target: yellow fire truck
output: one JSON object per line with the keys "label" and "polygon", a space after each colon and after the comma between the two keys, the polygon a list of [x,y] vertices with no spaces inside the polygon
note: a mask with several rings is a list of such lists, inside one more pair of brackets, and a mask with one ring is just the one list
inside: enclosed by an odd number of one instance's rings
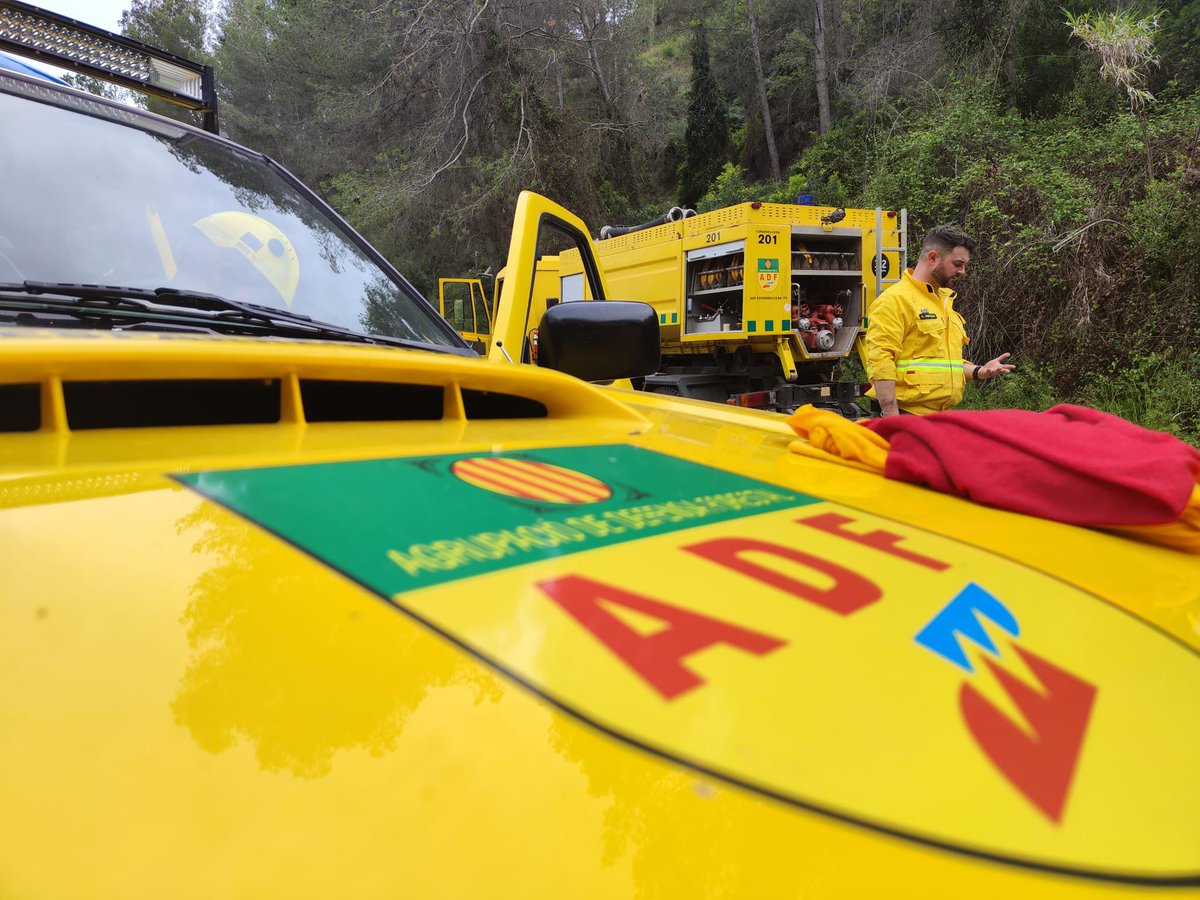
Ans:
{"label": "yellow fire truck", "polygon": [[[783,204],[746,203],[645,228],[613,229],[595,245],[611,295],[649,302],[659,317],[662,352],[661,372],[644,380],[647,391],[784,411],[809,402],[856,414],[852,399],[861,393],[860,384],[834,382],[834,366],[853,350],[862,331],[867,303],[904,270],[906,212]],[[566,252],[559,260],[563,299],[568,299],[570,278],[582,281],[578,253]]]}
{"label": "yellow fire truck", "polygon": [[[662,363],[659,372],[637,382],[646,391],[787,412],[806,402],[829,407],[852,417],[862,413],[852,400],[862,393],[863,384],[835,381],[835,366],[861,344],[869,303],[905,269],[907,255],[906,210],[852,209],[787,204],[745,203],[698,215],[678,209],[646,225],[603,228],[595,249],[611,296],[645,301],[654,307],[659,322]],[[560,302],[591,299],[580,253],[573,248],[539,258],[537,282],[523,329],[507,335],[507,344],[485,350],[495,359],[515,358],[512,348],[519,343],[522,360],[536,359],[537,323],[541,313]],[[448,284],[443,287],[443,312],[453,323],[458,321],[447,303]],[[469,341],[486,341],[477,321],[470,336],[460,327]],[[476,306],[481,311],[483,291],[479,286]]]}

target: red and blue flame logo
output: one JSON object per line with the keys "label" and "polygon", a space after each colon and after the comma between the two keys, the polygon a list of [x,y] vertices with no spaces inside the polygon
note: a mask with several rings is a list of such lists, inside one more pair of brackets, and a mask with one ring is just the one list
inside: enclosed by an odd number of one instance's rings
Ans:
{"label": "red and blue flame logo", "polygon": [[[1005,604],[976,583],[969,583],[915,637],[916,642],[967,673],[958,694],[961,715],[974,740],[1003,777],[1052,822],[1061,822],[1097,694],[1097,687],[1022,646],[1020,624]],[[974,682],[979,673],[963,645],[964,640],[980,648],[978,655],[1026,721],[1018,723],[985,696]],[[1032,685],[1011,670],[1013,657],[1020,659],[1038,684]],[[1002,650],[988,633],[983,619],[1011,638]]]}

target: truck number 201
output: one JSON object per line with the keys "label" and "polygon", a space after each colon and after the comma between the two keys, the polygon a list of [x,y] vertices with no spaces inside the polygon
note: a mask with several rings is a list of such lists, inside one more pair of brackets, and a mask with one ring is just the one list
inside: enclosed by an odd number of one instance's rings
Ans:
{"label": "truck number 201", "polygon": [[765,234],[761,233],[757,235],[757,243],[760,245],[772,245],[777,244],[777,235],[773,234]]}
{"label": "truck number 201", "polygon": [[719,242],[720,238],[720,232],[719,231],[715,232],[709,233],[705,235],[705,244],[713,244]]}

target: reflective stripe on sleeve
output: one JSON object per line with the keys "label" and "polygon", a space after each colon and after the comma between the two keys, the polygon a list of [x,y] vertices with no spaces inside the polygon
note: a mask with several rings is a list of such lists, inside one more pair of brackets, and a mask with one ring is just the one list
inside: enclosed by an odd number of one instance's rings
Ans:
{"label": "reflective stripe on sleeve", "polygon": [[951,370],[962,367],[964,361],[958,360],[931,358],[922,358],[920,359],[898,360],[896,364],[897,368],[939,370]]}

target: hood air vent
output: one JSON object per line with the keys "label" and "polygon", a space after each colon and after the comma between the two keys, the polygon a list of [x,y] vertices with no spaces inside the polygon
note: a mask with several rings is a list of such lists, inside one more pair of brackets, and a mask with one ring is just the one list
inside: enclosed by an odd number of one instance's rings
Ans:
{"label": "hood air vent", "polygon": [[62,384],[69,429],[74,430],[121,428],[262,424],[278,422],[280,418],[280,382],[276,380],[214,380],[66,382]]}
{"label": "hood air vent", "polygon": [[356,422],[438,420],[443,417],[444,403],[444,388],[440,386],[416,385],[400,383],[300,379],[299,386],[305,421],[311,422]]}
{"label": "hood air vent", "polygon": [[[353,422],[436,421],[449,416],[477,420],[545,418],[548,408],[538,400],[500,392],[382,381],[354,381],[286,378],[282,379],[185,379],[92,381],[52,380],[44,384],[0,385],[0,432],[36,431],[42,427],[44,389],[52,395],[61,387],[67,429],[76,431],[102,429],[269,424],[284,422]],[[461,395],[461,413],[456,405]]]}
{"label": "hood air vent", "polygon": [[[445,412],[445,391],[444,387],[395,383],[300,379],[299,383],[305,421],[312,422],[390,421],[441,420]],[[535,418],[547,417],[545,404],[524,397],[496,392],[462,389],[461,394],[467,420]]]}
{"label": "hood air vent", "polygon": [[448,354],[303,342],[130,335],[103,340],[40,330],[0,329],[4,344],[0,359],[0,433],[26,432],[35,444],[48,435],[127,429],[295,426],[346,423],[427,423],[437,429],[440,423],[554,421],[564,425],[576,420],[613,428],[618,435],[649,428],[651,422],[619,396],[558,372],[526,366],[484,362]]}
{"label": "hood air vent", "polygon": [[40,426],[40,384],[15,384],[13,385],[0,385],[0,432],[25,432],[36,431]]}
{"label": "hood air vent", "polygon": [[543,418],[547,416],[547,408],[542,403],[525,397],[495,392],[463,389],[461,393],[467,419],[508,419]]}

